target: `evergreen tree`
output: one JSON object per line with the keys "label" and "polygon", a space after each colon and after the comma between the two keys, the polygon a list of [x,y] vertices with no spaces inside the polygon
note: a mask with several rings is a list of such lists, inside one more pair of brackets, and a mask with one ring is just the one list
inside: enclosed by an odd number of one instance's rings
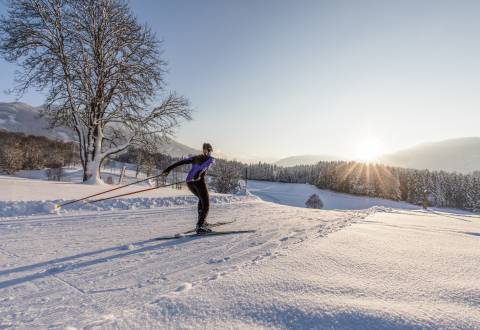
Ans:
{"label": "evergreen tree", "polygon": [[312,194],[306,202],[305,204],[307,207],[308,208],[312,208],[319,209],[323,208],[323,203],[320,198],[317,194]]}

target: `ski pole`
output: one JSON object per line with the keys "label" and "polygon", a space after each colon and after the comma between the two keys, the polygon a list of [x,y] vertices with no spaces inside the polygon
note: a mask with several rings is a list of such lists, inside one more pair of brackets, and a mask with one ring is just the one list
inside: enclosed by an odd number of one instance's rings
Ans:
{"label": "ski pole", "polygon": [[147,181],[151,179],[156,178],[162,175],[163,174],[160,174],[153,176],[131,183],[118,187],[94,194],[78,199],[60,204],[56,204],[55,206],[55,210],[57,210],[64,206],[78,202],[85,200],[89,198],[97,196],[113,191],[133,185],[139,183]]}
{"label": "ski pole", "polygon": [[152,187],[136,191],[122,194],[114,196],[104,198],[88,201],[85,202],[85,204],[90,204],[115,198],[120,197],[126,196],[143,192],[152,190],[166,187],[182,183],[185,181],[180,181],[178,182],[177,182],[165,185],[154,187]]}

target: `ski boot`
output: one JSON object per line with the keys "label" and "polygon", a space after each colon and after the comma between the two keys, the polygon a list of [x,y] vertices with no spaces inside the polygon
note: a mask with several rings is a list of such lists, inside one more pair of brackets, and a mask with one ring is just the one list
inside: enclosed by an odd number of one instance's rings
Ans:
{"label": "ski boot", "polygon": [[199,235],[211,233],[212,231],[205,222],[201,225],[197,225],[196,229],[196,233]]}

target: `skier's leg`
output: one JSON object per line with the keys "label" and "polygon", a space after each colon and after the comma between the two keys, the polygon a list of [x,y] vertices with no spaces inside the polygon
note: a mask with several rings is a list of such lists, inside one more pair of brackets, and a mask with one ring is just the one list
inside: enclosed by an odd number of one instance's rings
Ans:
{"label": "skier's leg", "polygon": [[197,205],[198,220],[199,219],[200,219],[202,212],[203,212],[202,207],[202,202],[200,198]]}
{"label": "skier's leg", "polygon": [[187,182],[187,186],[188,188],[192,193],[193,194],[197,197],[199,198],[199,197],[195,184],[195,182]]}
{"label": "skier's leg", "polygon": [[199,217],[198,221],[197,226],[201,226],[205,221],[208,215],[209,209],[209,196],[206,184],[204,180],[201,180],[196,182],[196,186],[201,204],[201,212],[199,213]]}
{"label": "skier's leg", "polygon": [[187,182],[187,185],[189,189],[199,200],[198,199],[197,209],[198,215],[198,219],[197,223],[201,222],[200,221],[201,215],[203,213],[202,208],[202,200],[200,197],[198,189],[196,182]]}

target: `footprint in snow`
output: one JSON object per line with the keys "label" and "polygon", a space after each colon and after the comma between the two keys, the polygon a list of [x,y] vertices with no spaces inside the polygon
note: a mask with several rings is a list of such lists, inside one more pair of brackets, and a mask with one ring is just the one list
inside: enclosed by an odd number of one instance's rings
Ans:
{"label": "footprint in snow", "polygon": [[183,292],[188,291],[192,289],[192,284],[187,282],[184,283],[175,290],[178,292]]}
{"label": "footprint in snow", "polygon": [[211,276],[208,278],[208,282],[209,281],[217,280],[220,276],[220,274],[215,274]]}
{"label": "footprint in snow", "polygon": [[224,272],[226,271],[218,273],[217,273],[209,277],[208,277],[207,281],[211,281],[219,279],[219,278],[228,274],[228,272]]}
{"label": "footprint in snow", "polygon": [[222,263],[227,261],[231,258],[229,257],[225,257],[221,259],[218,259],[212,258],[206,263],[210,264],[213,264]]}

